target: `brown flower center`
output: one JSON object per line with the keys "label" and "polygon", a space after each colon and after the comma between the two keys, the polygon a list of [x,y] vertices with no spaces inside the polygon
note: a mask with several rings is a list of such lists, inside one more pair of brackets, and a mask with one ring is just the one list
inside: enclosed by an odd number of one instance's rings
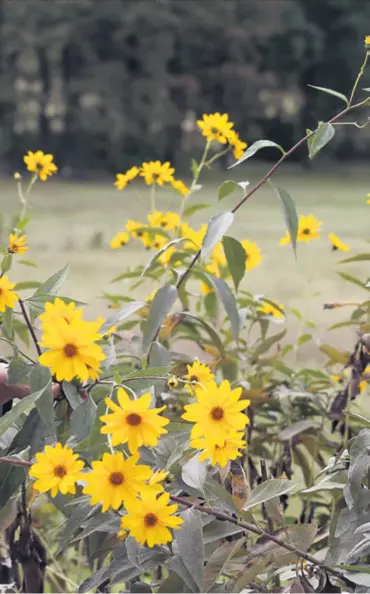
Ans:
{"label": "brown flower center", "polygon": [[150,527],[154,527],[158,522],[158,519],[156,515],[152,513],[149,513],[145,516],[144,521],[145,525],[150,528]]}
{"label": "brown flower center", "polygon": [[161,227],[164,228],[167,226],[167,222],[166,221],[162,221],[160,224]]}
{"label": "brown flower center", "polygon": [[0,295],[4,294],[3,293],[3,289],[1,287],[0,289]]}
{"label": "brown flower center", "polygon": [[59,465],[54,468],[54,475],[59,478],[62,478],[68,473],[63,465]]}
{"label": "brown flower center", "polygon": [[112,472],[109,477],[109,479],[110,483],[114,486],[118,486],[124,483],[124,477],[122,473],[120,472]]}
{"label": "brown flower center", "polygon": [[302,230],[302,234],[306,235],[310,235],[311,234],[311,230],[308,228],[306,228]]}
{"label": "brown flower center", "polygon": [[143,235],[143,231],[140,230],[136,232],[137,236],[138,237],[142,237]]}
{"label": "brown flower center", "polygon": [[211,133],[215,135],[219,133],[218,129],[216,127],[212,127],[211,129]]}
{"label": "brown flower center", "polygon": [[71,343],[69,343],[65,345],[64,350],[64,355],[65,353],[66,357],[71,358],[75,357],[77,355],[78,351],[77,347],[73,344]]}
{"label": "brown flower center", "polygon": [[332,250],[334,251],[338,250],[338,247],[336,245],[332,245]]}
{"label": "brown flower center", "polygon": [[197,376],[196,375],[192,375],[189,379],[189,381],[193,383],[193,382],[197,382],[199,381]]}
{"label": "brown flower center", "polygon": [[213,420],[218,421],[222,420],[224,416],[224,410],[220,407],[214,407],[211,411],[211,416]]}
{"label": "brown flower center", "polygon": [[126,418],[126,422],[131,426],[136,426],[140,425],[142,421],[142,418],[139,414],[135,413],[130,413]]}

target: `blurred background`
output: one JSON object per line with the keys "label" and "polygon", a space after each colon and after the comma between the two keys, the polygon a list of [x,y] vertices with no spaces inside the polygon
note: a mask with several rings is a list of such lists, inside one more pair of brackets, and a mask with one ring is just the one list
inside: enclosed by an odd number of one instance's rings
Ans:
{"label": "blurred background", "polygon": [[[105,311],[102,299],[93,300],[104,291],[129,295],[127,281],[110,285],[111,279],[137,263],[145,263],[150,255],[139,245],[131,242],[124,250],[110,251],[109,240],[123,228],[128,218],[145,220],[149,202],[142,181],[119,193],[114,187],[115,174],[146,160],[169,160],[176,168],[176,177],[189,183],[191,158],[199,161],[204,142],[195,122],[205,113],[227,112],[241,138],[250,145],[261,138],[275,141],[287,149],[320,120],[328,119],[345,107],[339,99],[314,90],[307,85],[326,86],[349,95],[364,58],[364,36],[370,33],[370,2],[366,0],[222,0],[101,0],[6,0],[0,3],[1,40],[0,47],[0,207],[4,219],[18,208],[14,171],[24,172],[23,154],[40,149],[54,154],[59,174],[44,183],[37,183],[32,194],[32,222],[29,230],[30,258],[38,262],[38,269],[18,265],[12,273],[18,280],[43,279],[72,261],[71,277],[64,293],[91,303],[100,314]],[[322,237],[299,248],[296,262],[289,246],[278,247],[286,229],[275,193],[266,185],[239,213],[231,234],[254,241],[262,248],[263,264],[246,275],[242,287],[301,310],[305,319],[313,319],[318,325],[317,337],[321,339],[327,327],[348,315],[343,310],[323,311],[323,302],[364,299],[365,289],[343,281],[337,263],[344,254],[332,253],[327,233],[334,232],[350,245],[352,253],[367,252],[370,180],[369,162],[370,126],[360,130],[351,125],[339,125],[333,142],[311,163],[304,145],[279,171],[274,182],[292,194],[300,214],[313,214],[324,222]],[[234,205],[238,195],[217,204],[217,185],[226,179],[256,182],[278,156],[273,149],[266,149],[230,172],[224,159],[202,178],[203,189],[191,198],[195,202],[212,202],[212,207],[194,216],[190,222],[195,227],[209,220],[211,215]],[[181,197],[165,190],[157,195],[159,208],[179,210]],[[346,267],[345,272],[367,279],[366,261]],[[370,83],[370,67],[359,85],[359,96],[363,98]],[[353,113],[352,121],[365,122],[370,110]],[[343,329],[340,340],[353,341],[353,330]],[[292,332],[301,332],[305,323],[293,318]],[[138,289],[138,297],[151,292],[150,283]]]}

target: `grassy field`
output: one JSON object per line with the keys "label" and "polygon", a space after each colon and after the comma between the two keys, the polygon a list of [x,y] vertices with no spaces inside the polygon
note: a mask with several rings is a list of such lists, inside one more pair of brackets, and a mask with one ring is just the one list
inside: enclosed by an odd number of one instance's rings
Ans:
{"label": "grassy field", "polygon": [[[357,167],[345,168],[323,172],[305,172],[300,167],[286,166],[274,176],[274,184],[287,190],[295,200],[299,214],[313,214],[324,222],[321,238],[306,245],[300,243],[296,262],[290,246],[279,247],[279,240],[286,232],[278,201],[272,189],[266,185],[240,210],[230,233],[240,239],[247,238],[258,243],[263,253],[262,265],[245,276],[242,286],[256,294],[263,294],[289,307],[298,308],[304,316],[318,324],[314,339],[335,343],[339,348],[350,347],[355,337],[353,330],[344,329],[326,333],[326,327],[346,318],[347,310],[323,311],[323,303],[333,301],[364,300],[367,294],[361,288],[343,281],[337,273],[344,271],[366,280],[369,273],[367,262],[344,265],[337,264],[346,255],[331,251],[327,235],[332,231],[351,246],[351,255],[369,251],[368,222],[370,215],[370,206],[366,204],[366,195],[370,190],[370,175],[367,169]],[[27,257],[38,263],[38,269],[17,265],[11,273],[11,280],[43,280],[70,261],[71,273],[63,294],[91,303],[89,310],[91,315],[106,314],[106,303],[99,298],[102,291],[122,294],[129,292],[125,281],[111,285],[110,280],[130,266],[147,261],[148,254],[139,243],[133,242],[125,249],[116,251],[110,250],[109,243],[112,236],[123,227],[128,218],[144,220],[148,209],[148,190],[141,184],[119,193],[110,182],[88,183],[60,181],[56,178],[44,183],[38,182],[32,192],[30,212],[33,218],[29,228],[30,250]],[[236,193],[218,204],[217,187],[224,179],[255,182],[265,173],[267,166],[249,163],[230,172],[216,175],[207,172],[202,181],[204,185],[200,191],[191,197],[192,202],[211,202],[212,207],[197,214],[189,222],[196,227],[209,220],[211,215],[230,208],[240,196]],[[16,185],[13,180],[0,181],[1,211],[6,221],[10,222],[10,215],[18,209]],[[181,198],[168,191],[160,191],[157,196],[157,206],[162,210],[179,208]],[[301,331],[298,320],[289,314],[287,323],[292,336]],[[317,359],[316,344],[308,344],[302,354],[307,360]],[[136,297],[142,297],[154,289],[149,280]],[[93,237],[101,233],[101,247],[93,247]]]}

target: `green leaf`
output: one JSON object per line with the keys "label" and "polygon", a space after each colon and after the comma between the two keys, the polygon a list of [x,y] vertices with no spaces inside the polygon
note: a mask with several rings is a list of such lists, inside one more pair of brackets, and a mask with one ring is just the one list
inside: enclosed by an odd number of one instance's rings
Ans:
{"label": "green leaf", "polygon": [[248,499],[242,510],[248,510],[257,505],[259,505],[273,498],[287,493],[291,491],[296,487],[298,483],[288,480],[274,479],[270,479],[262,483],[252,490]]}
{"label": "green leaf", "polygon": [[214,346],[218,349],[221,354],[224,354],[225,351],[224,346],[217,333],[212,327],[211,325],[201,318],[193,315],[187,312],[180,313],[187,319],[187,318],[194,322],[199,323],[205,330],[208,334]]}
{"label": "green leaf", "polygon": [[171,352],[160,343],[156,341],[151,344],[149,359],[149,365],[148,369],[150,369],[150,366],[160,366],[167,367],[171,362]]}
{"label": "green leaf", "polygon": [[112,327],[123,321],[137,311],[147,305],[145,301],[134,301],[117,310],[114,310],[114,314],[110,315],[100,329],[100,333],[104,334],[107,331]]}
{"label": "green leaf", "polygon": [[71,430],[74,435],[79,442],[83,441],[85,439],[89,436],[96,417],[97,406],[89,394],[84,402],[82,402],[73,412],[71,416]]}
{"label": "green leaf", "polygon": [[32,369],[32,366],[17,357],[13,357],[10,362],[8,369],[8,385],[18,385],[27,381],[30,373]]}
{"label": "green leaf", "polygon": [[189,486],[195,489],[202,491],[203,486],[205,482],[207,475],[207,465],[206,461],[201,462],[199,459],[200,454],[197,454],[194,456],[182,466],[182,480]]}
{"label": "green leaf", "polygon": [[205,236],[202,243],[201,252],[201,257],[203,261],[216,245],[217,245],[232,223],[234,219],[234,214],[231,212],[227,212],[218,214],[211,218],[209,222]]}
{"label": "green leaf", "polygon": [[337,274],[342,278],[347,281],[352,283],[364,289],[365,287],[365,283],[361,281],[361,280],[351,275],[345,273],[339,272]]}
{"label": "green leaf", "polygon": [[348,362],[349,356],[344,352],[339,351],[339,350],[334,347],[330,345],[324,344],[319,347],[321,351],[325,353],[330,359],[332,362],[337,363],[345,364]]}
{"label": "green leaf", "polygon": [[19,260],[18,263],[26,266],[29,267],[37,268],[38,267],[37,264],[32,261],[26,260]]}
{"label": "green leaf", "polygon": [[345,95],[337,91],[331,89],[318,86],[316,86],[308,84],[308,86],[314,89],[318,90],[336,97],[340,99],[346,103],[348,106],[349,101]]}
{"label": "green leaf", "polygon": [[15,284],[14,290],[17,291],[31,289],[38,289],[41,284],[40,282],[36,281],[23,281],[25,282],[20,282]]}
{"label": "green leaf", "polygon": [[199,167],[195,160],[193,159],[192,158],[191,168],[194,178],[198,178],[197,177],[199,173]]}
{"label": "green leaf", "polygon": [[[20,486],[22,482],[26,479],[25,467],[8,464],[2,464],[0,467],[0,511],[11,501],[12,496]],[[7,514],[8,518],[11,517],[12,512],[12,508],[14,509],[15,502],[13,502]],[[15,459],[21,459],[17,456],[14,456]]]}
{"label": "green leaf", "polygon": [[188,218],[197,212],[206,208],[208,208],[212,205],[204,203],[198,203],[185,208],[185,209],[183,213],[183,218]]}
{"label": "green leaf", "polygon": [[245,273],[246,269],[246,254],[245,250],[239,241],[233,238],[228,236],[224,236],[222,240],[225,255],[230,272],[233,279],[236,291],[237,291],[240,283]]}
{"label": "green leaf", "polygon": [[121,280],[140,277],[143,268],[144,267],[140,266],[135,269],[136,270],[131,271],[129,270],[125,272],[114,278],[111,282],[112,283],[117,282]]}
{"label": "green leaf", "polygon": [[238,340],[240,329],[240,320],[238,308],[236,301],[229,287],[225,281],[212,275],[207,273],[206,275],[216,290],[218,294],[230,321],[233,336],[235,341],[239,341]]}
{"label": "green leaf", "polygon": [[180,530],[176,531],[175,538],[178,546],[181,559],[186,568],[194,580],[200,592],[202,591],[204,564],[204,549],[201,513],[197,510],[191,509],[186,509],[181,515],[184,522]]}
{"label": "green leaf", "polygon": [[370,253],[362,253],[355,256],[341,260],[337,263],[340,263],[338,264],[355,262],[366,261],[370,261]]}
{"label": "green leaf", "polygon": [[298,227],[298,216],[296,210],[295,204],[288,192],[283,189],[279,188],[275,188],[282,208],[285,221],[288,230],[290,234],[293,250],[296,256],[296,247]]}
{"label": "green leaf", "polygon": [[320,122],[309,147],[309,156],[312,160],[322,149],[335,135],[335,129],[333,125],[329,123],[324,122]]}
{"label": "green leaf", "polygon": [[287,441],[307,430],[313,428],[317,429],[320,425],[316,422],[308,419],[306,420],[298,421],[294,423],[290,426],[280,431],[279,438],[282,441]]}
{"label": "green leaf", "polygon": [[33,296],[34,297],[40,295],[57,295],[66,280],[69,269],[69,263],[65,267],[53,275],[43,283],[39,287]]}
{"label": "green leaf", "polygon": [[297,344],[298,346],[302,346],[304,344],[308,342],[312,339],[312,335],[310,334],[302,334],[297,340]]}
{"label": "green leaf", "polygon": [[8,253],[4,256],[4,257],[1,263],[1,271],[3,274],[10,270],[12,263],[12,254]]}
{"label": "green leaf", "polygon": [[143,328],[142,347],[144,354],[148,350],[152,342],[160,328],[166,316],[172,308],[177,298],[177,290],[175,286],[171,285],[165,285],[159,289],[154,297],[148,316]]}
{"label": "green leaf", "polygon": [[220,508],[230,513],[239,515],[238,509],[236,507],[231,494],[227,491],[226,491],[225,487],[218,482],[212,479],[208,479],[204,485],[204,491],[207,502],[214,508]]}
{"label": "green leaf", "polygon": [[64,393],[72,409],[74,410],[83,402],[79,393],[77,386],[72,382],[63,381],[62,384],[63,393]]}
{"label": "green leaf", "polygon": [[228,562],[232,558],[234,553],[239,549],[243,541],[241,539],[235,542],[224,542],[214,550],[209,559],[204,570],[204,574],[202,591],[209,592],[216,579],[227,569]]}
{"label": "green leaf", "polygon": [[8,307],[6,307],[4,314],[3,312],[2,324],[2,328],[4,335],[9,341],[13,341],[14,337],[13,322],[13,309]]}
{"label": "green leaf", "polygon": [[37,412],[53,438],[56,438],[55,427],[54,423],[55,419],[54,399],[53,398],[51,385],[52,377],[49,369],[38,364],[32,366],[29,376],[29,382],[32,393],[38,390],[43,386],[48,385],[48,388],[44,390],[44,391],[36,402]]}
{"label": "green leaf", "polygon": [[34,407],[37,401],[44,392],[49,387],[50,383],[41,389],[35,392],[24,398],[15,405],[7,414],[0,418],[0,436],[14,423],[24,414],[28,414]]}
{"label": "green leaf", "polygon": [[274,147],[280,150],[284,154],[285,152],[283,148],[279,145],[271,141],[267,140],[260,140],[255,142],[249,147],[248,147],[243,156],[239,159],[232,165],[227,169],[230,169],[238,165],[251,157],[259,150],[266,147]]}
{"label": "green leaf", "polygon": [[174,245],[181,243],[185,241],[192,241],[187,238],[177,238],[170,241],[164,246],[157,251],[150,259],[147,263],[142,272],[140,276],[142,277],[151,269],[153,265],[164,252],[169,248]]}
{"label": "green leaf", "polygon": [[280,341],[285,335],[287,331],[286,329],[281,332],[272,336],[269,337],[264,340],[261,341],[254,349],[253,353],[255,357],[257,357],[266,352],[276,343]]}
{"label": "green leaf", "polygon": [[232,180],[228,180],[223,182],[219,188],[218,193],[218,200],[221,200],[226,197],[233,193],[238,186],[237,182],[236,182]]}

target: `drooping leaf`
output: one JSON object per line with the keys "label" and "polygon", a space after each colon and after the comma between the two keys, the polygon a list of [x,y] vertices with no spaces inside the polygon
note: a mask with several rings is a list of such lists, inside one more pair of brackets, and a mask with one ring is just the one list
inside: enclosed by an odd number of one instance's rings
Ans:
{"label": "drooping leaf", "polygon": [[182,466],[182,480],[189,486],[201,491],[206,480],[207,472],[207,465],[206,461],[201,462],[199,459],[200,454],[197,454]]}
{"label": "drooping leaf", "polygon": [[349,101],[345,95],[339,92],[329,88],[319,87],[321,86],[316,86],[308,84],[308,86],[314,89],[318,90],[336,97],[340,99],[346,103],[348,106]]}
{"label": "drooping leaf", "polygon": [[25,281],[21,282],[15,284],[17,285],[13,289],[17,292],[22,290],[33,289],[37,289],[41,284],[40,282],[36,281]]}
{"label": "drooping leaf", "polygon": [[227,180],[222,183],[218,190],[218,200],[221,200],[226,197],[233,193],[238,186],[237,182],[236,182],[232,180]]}
{"label": "drooping leaf", "polygon": [[87,438],[90,434],[92,428],[96,417],[97,406],[89,394],[86,399],[74,410],[71,416],[71,430],[74,435],[78,441],[82,441]]}
{"label": "drooping leaf", "polygon": [[285,222],[291,238],[291,241],[294,253],[296,254],[296,249],[298,226],[298,217],[296,209],[295,204],[289,193],[283,189],[275,187],[275,189],[279,198],[284,217]]}
{"label": "drooping leaf", "polygon": [[233,336],[235,341],[238,341],[240,329],[240,320],[238,308],[235,298],[226,282],[222,279],[207,273],[206,275],[216,290],[218,294],[230,321]]}
{"label": "drooping leaf", "polygon": [[183,218],[188,218],[197,212],[206,208],[208,208],[212,205],[204,203],[203,203],[199,203],[191,205],[184,209],[183,216]]}
{"label": "drooping leaf", "polygon": [[319,348],[323,352],[329,357],[332,362],[337,363],[345,364],[348,362],[349,356],[347,353],[339,351],[339,350],[334,347],[330,345],[325,344],[321,344]]}
{"label": "drooping leaf", "polygon": [[259,150],[266,147],[274,147],[280,150],[284,155],[284,149],[279,145],[271,141],[267,140],[260,140],[255,142],[249,147],[248,147],[243,156],[239,159],[232,165],[227,168],[230,169],[238,165],[251,157]]}
{"label": "drooping leaf", "polygon": [[51,385],[52,378],[49,369],[45,368],[38,364],[32,366],[29,378],[30,387],[32,392],[34,392],[41,387],[48,384],[48,386],[36,401],[36,407],[40,417],[47,428],[49,433],[52,438],[56,437],[54,420],[55,422],[55,415],[54,402]]}
{"label": "drooping leaf", "polygon": [[53,275],[38,287],[34,296],[42,294],[43,295],[57,295],[62,287],[67,277],[69,269],[69,263],[65,267]]}
{"label": "drooping leaf", "polygon": [[63,381],[62,386],[63,391],[70,405],[73,410],[75,409],[83,402],[80,395],[76,385],[72,382],[69,382]]}
{"label": "drooping leaf", "polygon": [[273,498],[287,493],[293,490],[297,485],[297,483],[293,481],[280,479],[270,479],[262,483],[252,490],[248,499],[242,510],[248,510],[257,505],[259,505]]}
{"label": "drooping leaf", "polygon": [[309,147],[309,158],[312,159],[319,153],[326,144],[328,144],[335,134],[335,129],[333,125],[329,123],[324,122],[320,122]]}
{"label": "drooping leaf", "polygon": [[216,245],[217,245],[232,223],[234,219],[234,214],[231,212],[227,212],[218,214],[212,217],[208,225],[206,233],[202,243],[201,252],[201,258],[204,260]]}
{"label": "drooping leaf", "polygon": [[208,334],[214,347],[218,349],[219,353],[224,354],[225,351],[224,346],[217,333],[212,327],[212,326],[203,320],[203,318],[195,316],[187,312],[181,312],[185,319],[188,319],[194,323],[201,325]]}
{"label": "drooping leaf", "polygon": [[222,240],[225,255],[229,269],[233,279],[236,291],[237,291],[240,283],[245,273],[246,269],[246,254],[245,250],[242,245],[239,241],[233,238],[228,236],[224,236]]}
{"label": "drooping leaf", "polygon": [[152,342],[160,328],[166,316],[170,311],[176,300],[177,296],[177,290],[175,286],[171,285],[165,285],[158,290],[153,300],[148,317],[144,325],[143,330],[142,347],[144,354],[148,350]]}
{"label": "drooping leaf", "polygon": [[37,264],[32,261],[26,260],[19,260],[18,263],[24,265],[28,267],[37,268],[38,266]]}
{"label": "drooping leaf", "polygon": [[3,316],[2,323],[2,328],[4,335],[8,340],[13,341],[14,337],[13,320],[13,309],[8,307],[4,311]]}
{"label": "drooping leaf", "polygon": [[193,578],[200,592],[202,591],[204,564],[204,547],[201,515],[199,511],[192,509],[188,509],[181,513],[184,522],[180,530],[176,531],[176,540],[181,558],[185,566]]}
{"label": "drooping leaf", "polygon": [[50,385],[50,383],[39,390],[35,392],[24,398],[15,405],[7,414],[0,418],[0,436],[14,423],[24,414],[28,414],[34,407],[36,402],[38,399]]}
{"label": "drooping leaf", "polygon": [[287,331],[286,329],[281,332],[267,338],[258,343],[253,352],[254,356],[257,357],[266,352],[275,344],[281,340],[285,335]]}
{"label": "drooping leaf", "polygon": [[362,253],[348,258],[347,258],[338,262],[339,264],[346,263],[356,262],[365,261],[370,261],[370,253]]}
{"label": "drooping leaf", "polygon": [[14,385],[18,385],[22,383],[25,383],[32,369],[31,365],[26,363],[22,360],[17,357],[13,357],[9,363],[8,372],[8,384]]}
{"label": "drooping leaf", "polygon": [[1,271],[3,274],[9,271],[11,267],[12,263],[12,254],[10,253],[6,253],[1,263]]}
{"label": "drooping leaf", "polygon": [[288,427],[280,431],[279,438],[282,441],[287,441],[291,439],[295,436],[300,434],[308,429],[315,428],[319,428],[320,424],[312,420],[306,419],[307,420],[298,421],[294,423]]}
{"label": "drooping leaf", "polygon": [[155,341],[152,345],[150,350],[149,359],[149,366],[161,366],[165,367],[169,365],[171,361],[171,355],[170,351],[166,348],[159,342]]}
{"label": "drooping leaf", "polygon": [[213,552],[208,561],[204,570],[204,574],[202,591],[208,592],[216,580],[218,576],[222,574],[224,569],[226,570],[228,561],[232,558],[233,552],[240,548],[240,541],[235,542],[224,542]]}
{"label": "drooping leaf", "polygon": [[117,310],[115,310],[113,314],[109,316],[105,322],[100,329],[100,333],[104,334],[107,331],[113,326],[114,326],[121,322],[146,305],[146,302],[142,301],[134,301]]}
{"label": "drooping leaf", "polygon": [[338,272],[337,274],[343,278],[343,279],[364,289],[365,287],[365,283],[359,279],[353,276],[342,272]]}

